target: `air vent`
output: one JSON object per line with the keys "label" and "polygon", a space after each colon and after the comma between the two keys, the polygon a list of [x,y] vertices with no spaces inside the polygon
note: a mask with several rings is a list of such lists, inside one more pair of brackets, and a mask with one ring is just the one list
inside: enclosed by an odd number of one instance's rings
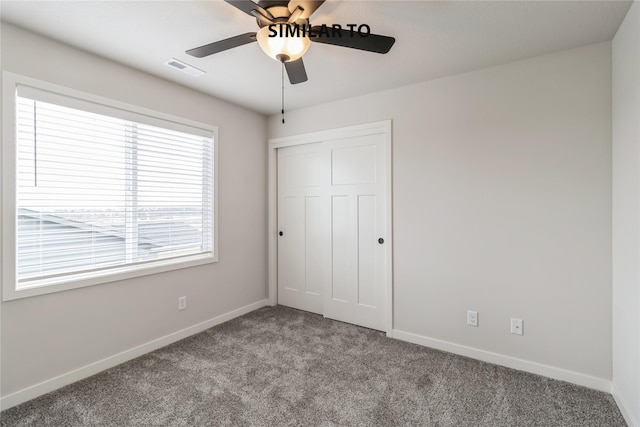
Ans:
{"label": "air vent", "polygon": [[168,64],[169,65],[182,70],[183,69],[187,68],[186,66],[182,64],[175,61],[169,61]]}
{"label": "air vent", "polygon": [[192,76],[197,77],[205,74],[205,72],[192,66],[174,58],[164,63],[171,67],[181,71]]}

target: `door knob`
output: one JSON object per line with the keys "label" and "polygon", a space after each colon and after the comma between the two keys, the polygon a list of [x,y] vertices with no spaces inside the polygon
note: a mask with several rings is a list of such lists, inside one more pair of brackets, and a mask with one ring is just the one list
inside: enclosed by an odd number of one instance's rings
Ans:
{"label": "door knob", "polygon": [[384,243],[384,239],[383,238],[379,238],[378,241],[379,244],[383,244]]}
{"label": "door knob", "polygon": [[279,234],[279,236],[283,236],[283,232],[281,231],[277,234]]}

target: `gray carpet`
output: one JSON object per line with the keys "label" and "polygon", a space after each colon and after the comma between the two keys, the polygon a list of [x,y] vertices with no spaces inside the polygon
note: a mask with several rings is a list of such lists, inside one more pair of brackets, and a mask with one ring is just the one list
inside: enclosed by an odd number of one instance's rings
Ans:
{"label": "gray carpet", "polygon": [[222,425],[283,426],[389,426],[400,425],[445,426],[625,426],[624,421],[610,395],[589,389],[386,338],[382,333],[326,319],[320,316],[282,307],[267,307],[231,321],[1,413],[0,426],[218,426]]}

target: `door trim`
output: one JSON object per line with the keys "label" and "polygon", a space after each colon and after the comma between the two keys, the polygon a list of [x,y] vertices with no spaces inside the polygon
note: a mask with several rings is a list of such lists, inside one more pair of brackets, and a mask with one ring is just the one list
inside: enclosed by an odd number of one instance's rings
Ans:
{"label": "door trim", "polygon": [[268,139],[268,295],[269,305],[277,305],[277,234],[278,230],[277,197],[277,149],[292,146],[375,134],[384,134],[385,138],[387,170],[388,171],[385,184],[387,193],[386,214],[388,219],[385,232],[386,266],[387,275],[386,279],[387,291],[385,331],[388,337],[392,337],[393,325],[393,228],[392,207],[393,203],[392,184],[392,120],[385,120],[376,122],[279,138]]}

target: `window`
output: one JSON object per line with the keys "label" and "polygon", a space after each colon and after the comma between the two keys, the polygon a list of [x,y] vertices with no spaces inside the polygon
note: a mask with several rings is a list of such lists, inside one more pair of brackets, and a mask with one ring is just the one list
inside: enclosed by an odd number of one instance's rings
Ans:
{"label": "window", "polygon": [[44,292],[93,284],[215,261],[214,138],[215,129],[191,124],[179,119],[154,116],[24,85],[17,85],[15,92],[14,157],[15,203],[13,214],[15,255],[9,263],[13,272],[13,287],[4,298],[21,297],[20,292],[48,288]]}

